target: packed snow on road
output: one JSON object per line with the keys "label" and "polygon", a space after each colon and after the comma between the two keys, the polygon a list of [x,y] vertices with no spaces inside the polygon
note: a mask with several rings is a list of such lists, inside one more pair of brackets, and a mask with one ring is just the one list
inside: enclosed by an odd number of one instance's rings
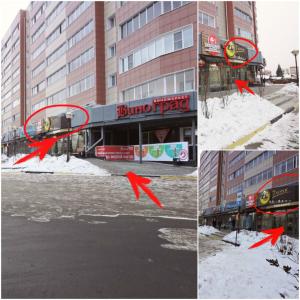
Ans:
{"label": "packed snow on road", "polygon": [[20,164],[15,165],[15,162],[25,156],[27,154],[17,154],[16,156],[8,157],[2,153],[1,159],[2,165],[1,163],[2,172],[22,172],[26,171],[33,172],[51,172],[68,174],[84,174],[102,176],[110,176],[110,173],[104,169],[98,167],[85,160],[81,159],[71,156],[69,162],[66,161],[67,159],[66,155],[62,155],[57,157],[48,155],[47,154],[43,160],[40,160],[37,156]]}
{"label": "packed snow on road", "polygon": [[[274,247],[269,242],[257,248],[249,249],[250,246],[266,237],[266,235],[258,232],[253,232],[242,230],[238,236],[238,241],[239,247],[227,244],[222,250],[207,258],[199,263],[199,288],[198,292],[201,299],[209,299],[213,298],[226,299],[275,299],[286,298],[299,299],[298,291],[299,287],[298,281],[299,277],[299,247],[298,240],[283,235]],[[236,232],[232,232],[223,238],[224,241],[235,242],[235,238]]]}
{"label": "packed snow on road", "polygon": [[199,147],[209,150],[210,149],[224,149],[241,138],[257,129],[265,124],[275,117],[283,113],[283,110],[269,101],[257,95],[235,93],[225,97],[224,101],[220,98],[210,98],[206,100],[207,104],[207,109],[208,119],[203,113],[203,103],[199,105],[199,116],[198,116],[200,132],[199,139]]}

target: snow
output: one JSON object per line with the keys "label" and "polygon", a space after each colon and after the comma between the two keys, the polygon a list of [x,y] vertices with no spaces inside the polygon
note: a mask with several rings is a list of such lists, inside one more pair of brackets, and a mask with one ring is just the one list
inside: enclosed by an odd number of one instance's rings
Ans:
{"label": "snow", "polygon": [[159,229],[159,233],[160,231],[159,237],[168,241],[170,243],[166,244],[162,244],[161,247],[174,250],[176,250],[197,251],[197,236],[196,238],[197,231],[196,229],[176,228],[163,228]]}
{"label": "snow", "polygon": [[17,160],[25,156],[27,154],[16,154],[18,155],[8,158],[2,165],[2,172],[10,172],[15,171],[20,172],[24,171],[39,172],[48,172],[76,174],[85,174],[101,176],[110,176],[109,172],[94,165],[87,161],[71,156],[69,162],[66,162],[66,155],[62,155],[57,157],[48,155],[47,154],[43,160],[41,160],[37,157],[36,157],[17,165],[13,165]]}
{"label": "snow", "polygon": [[1,156],[1,161],[2,163],[8,160],[8,156],[2,153]]}
{"label": "snow", "polygon": [[294,83],[289,83],[291,84],[286,84],[283,88],[279,90],[279,93],[284,94],[288,93],[289,94],[297,94],[299,93],[299,89],[298,86]]}
{"label": "snow", "polygon": [[195,170],[195,171],[185,176],[197,177],[198,175],[198,170]]}
{"label": "snow", "polygon": [[285,150],[290,149],[298,149],[299,125],[299,114],[294,113],[290,113],[285,115],[279,120],[273,124],[268,125],[262,132],[260,132],[247,142],[247,146],[254,143],[259,143],[257,149],[266,150],[277,150],[281,149]]}
{"label": "snow", "polygon": [[220,232],[220,231],[213,227],[214,226],[209,226],[205,225],[203,226],[199,226],[198,231],[198,233],[209,236],[210,235]]}
{"label": "snow", "polygon": [[[240,246],[236,247],[232,245],[224,245],[222,252],[217,252],[214,256],[210,256],[199,264],[199,298],[204,299],[218,298],[223,299],[270,299],[291,298],[298,299],[298,291],[294,286],[298,287],[298,282],[295,277],[299,270],[298,261],[299,249],[298,244],[298,240],[284,236],[278,241],[276,246],[272,247],[270,242],[253,249],[248,249],[250,245],[268,236],[258,232],[252,232],[244,230],[237,236]],[[288,245],[294,248],[294,255],[288,255],[279,251],[284,245]],[[222,239],[233,242],[235,239],[235,232],[232,232]],[[277,261],[279,266],[272,265],[266,259]],[[291,267],[289,274],[282,268],[285,266]]]}
{"label": "snow", "polygon": [[199,129],[200,127],[199,147],[207,150],[224,149],[232,143],[257,129],[268,122],[273,118],[283,113],[283,110],[265,99],[261,98],[257,95],[234,93],[227,98],[227,103],[224,108],[223,101],[221,98],[213,98],[207,99],[209,118],[205,118],[201,110],[202,105],[198,105],[200,110],[198,115]]}

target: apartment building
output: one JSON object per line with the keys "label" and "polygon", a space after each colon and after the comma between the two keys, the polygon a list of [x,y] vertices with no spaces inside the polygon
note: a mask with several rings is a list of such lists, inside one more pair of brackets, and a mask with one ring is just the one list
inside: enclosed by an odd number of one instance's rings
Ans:
{"label": "apartment building", "polygon": [[10,136],[12,140],[16,134],[17,129],[24,123],[25,118],[24,114],[26,101],[26,95],[25,91],[26,87],[26,67],[25,60],[26,58],[25,53],[26,15],[26,11],[20,11],[13,21],[1,42],[1,108],[2,130],[10,131]]}
{"label": "apartment building", "polygon": [[[26,12],[26,33],[23,37],[26,48],[22,53],[25,57],[23,65],[26,71],[26,86],[23,99],[24,109],[18,113],[23,121],[30,115],[45,106],[61,103],[69,103],[87,107],[90,113],[90,122],[85,131],[72,136],[72,144],[75,153],[83,151],[93,154],[95,143],[102,146],[113,145],[126,146],[139,144],[148,145],[168,143],[168,160],[172,160],[175,155],[196,161],[196,127],[197,101],[196,97],[197,59],[197,3],[188,1],[128,2],[121,1],[99,2],[44,2],[32,1]],[[42,110],[32,118],[29,131],[40,138],[65,133],[65,108]],[[9,128],[3,123],[3,142],[7,148],[12,141],[21,151],[26,151],[23,127],[16,129],[17,140],[12,138]],[[71,127],[77,127],[84,121],[81,111],[75,111]],[[61,140],[58,147],[58,153],[63,152],[65,141]],[[6,36],[1,43],[6,43]],[[23,126],[22,121],[17,126]]]}
{"label": "apartment building", "polygon": [[[298,234],[298,212],[296,209],[299,204],[298,188],[299,172],[299,155],[297,151],[231,151],[225,152],[207,151],[201,155],[200,163],[199,184],[199,209],[201,223],[205,221],[211,223],[213,219],[220,220],[223,226],[228,226],[229,219],[235,217],[239,210],[242,214],[240,223],[241,227],[245,227],[246,219],[250,220],[253,229],[255,228],[259,230],[275,226],[285,226],[286,230],[293,234]],[[291,212],[285,215],[277,215],[258,213],[254,205],[261,211],[276,212]],[[219,171],[212,178],[210,174],[215,169]],[[210,195],[209,191],[219,190],[215,195]],[[269,195],[265,202],[261,199],[265,194]],[[218,156],[218,161],[214,160],[215,156]],[[214,178],[218,178],[217,182]]]}
{"label": "apartment building", "polygon": [[[264,65],[264,61],[260,51],[255,59],[244,68],[234,69],[230,68],[227,64],[224,57],[224,46],[229,39],[233,38],[245,38],[251,41],[258,46],[257,26],[256,17],[256,9],[255,2],[251,1],[200,1],[198,7],[199,51],[199,86],[200,92],[207,90],[212,91],[230,89],[235,79],[248,80],[250,84],[258,84],[257,75]],[[250,44],[238,39],[231,42],[234,52],[228,57],[231,64],[236,66],[246,61],[255,55],[255,50]]]}

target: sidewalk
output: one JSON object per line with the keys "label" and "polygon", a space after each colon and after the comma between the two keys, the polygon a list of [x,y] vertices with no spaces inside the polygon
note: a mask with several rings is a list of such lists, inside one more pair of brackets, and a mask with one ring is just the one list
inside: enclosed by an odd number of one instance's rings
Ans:
{"label": "sidewalk", "polygon": [[159,177],[162,176],[185,176],[189,175],[197,169],[195,167],[183,166],[176,166],[172,164],[167,164],[155,162],[144,162],[141,164],[137,162],[123,161],[110,161],[102,160],[98,158],[87,158],[86,160],[95,165],[108,171],[113,175],[118,175],[120,176],[125,174],[130,171],[142,176],[144,175],[147,176]]}

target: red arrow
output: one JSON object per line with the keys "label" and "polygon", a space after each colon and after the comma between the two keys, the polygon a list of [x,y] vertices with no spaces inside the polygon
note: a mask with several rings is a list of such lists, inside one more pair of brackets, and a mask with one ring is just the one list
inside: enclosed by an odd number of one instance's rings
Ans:
{"label": "red arrow", "polygon": [[247,90],[250,93],[254,95],[255,95],[254,91],[249,88],[248,85],[248,81],[240,80],[235,80],[235,84],[236,84],[238,89],[241,94],[243,93],[243,89]]}
{"label": "red arrow", "polygon": [[161,208],[163,207],[163,206],[159,200],[150,189],[145,186],[146,185],[152,182],[151,181],[149,178],[145,178],[136,174],[132,172],[127,172],[126,175],[129,181],[136,196],[137,201],[138,200],[140,196],[139,187],[149,196],[149,198]]}
{"label": "red arrow", "polygon": [[57,140],[59,138],[50,137],[52,138],[50,138],[40,141],[35,142],[28,145],[30,147],[38,148],[38,149],[31,153],[18,160],[15,164],[19,164],[24,162],[36,156],[39,156],[41,161],[43,159],[50,149],[54,144]]}
{"label": "red arrow", "polygon": [[266,243],[270,240],[271,240],[271,244],[274,246],[276,243],[278,239],[282,234],[284,231],[284,227],[282,226],[278,228],[275,228],[267,230],[263,230],[262,232],[266,234],[270,234],[269,236],[256,243],[249,247],[249,249],[252,249],[260,246]]}

